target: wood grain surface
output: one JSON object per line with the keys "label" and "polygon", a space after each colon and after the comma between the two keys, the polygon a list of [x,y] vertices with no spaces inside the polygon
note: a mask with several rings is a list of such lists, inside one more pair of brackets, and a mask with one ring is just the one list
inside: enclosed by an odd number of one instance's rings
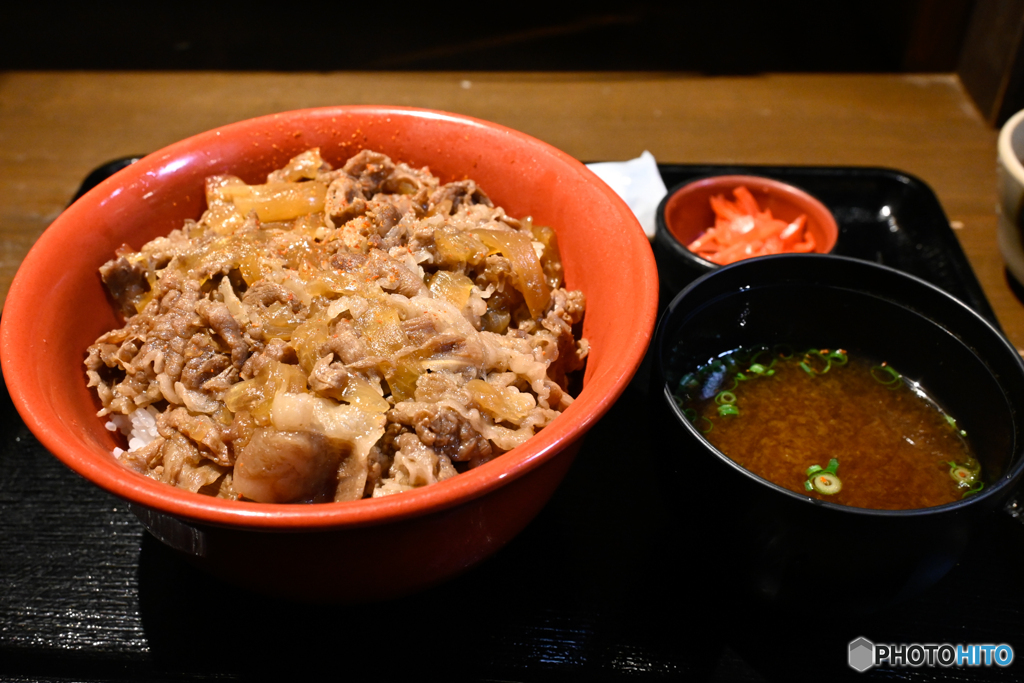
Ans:
{"label": "wood grain surface", "polygon": [[649,149],[662,163],[718,163],[892,167],[914,174],[935,189],[1007,334],[1015,345],[1024,348],[1024,309],[1008,285],[996,242],[995,131],[987,126],[954,75],[774,75],[710,78],[675,74],[615,73],[333,73],[329,74],[16,72],[0,74],[0,294],[5,295],[17,266],[37,236],[58,215],[88,171],[111,158],[145,153],[209,128],[258,115],[305,107],[346,104],[389,104],[430,107],[489,119],[534,135],[584,161],[624,160]]}

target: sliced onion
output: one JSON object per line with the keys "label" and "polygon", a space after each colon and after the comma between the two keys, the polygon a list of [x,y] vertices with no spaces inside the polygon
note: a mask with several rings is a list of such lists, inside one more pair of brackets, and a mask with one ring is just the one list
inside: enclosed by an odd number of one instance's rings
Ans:
{"label": "sliced onion", "polygon": [[324,210],[327,187],[324,183],[312,181],[293,183],[270,183],[262,185],[246,185],[240,186],[232,185],[221,188],[221,192],[232,199],[235,205],[243,215],[255,210],[260,221],[269,222],[291,220],[310,213],[318,213]]}
{"label": "sliced onion", "polygon": [[481,229],[473,232],[486,246],[498,251],[509,260],[518,281],[518,288],[523,295],[532,316],[536,318],[543,316],[550,300],[550,289],[531,239],[518,232]]}
{"label": "sliced onion", "polygon": [[460,311],[464,308],[472,292],[474,285],[473,281],[463,274],[444,270],[440,270],[430,280],[429,289],[433,296],[447,301]]}
{"label": "sliced onion", "polygon": [[473,399],[483,410],[499,420],[518,425],[525,419],[536,406],[536,402],[532,395],[522,393],[513,387],[507,387],[499,389],[480,379],[474,379],[467,383],[466,387]]}
{"label": "sliced onion", "polygon": [[194,413],[211,414],[216,412],[221,408],[221,404],[214,399],[200,392],[188,389],[185,385],[180,382],[175,382],[174,387],[175,391],[182,400],[188,410]]}

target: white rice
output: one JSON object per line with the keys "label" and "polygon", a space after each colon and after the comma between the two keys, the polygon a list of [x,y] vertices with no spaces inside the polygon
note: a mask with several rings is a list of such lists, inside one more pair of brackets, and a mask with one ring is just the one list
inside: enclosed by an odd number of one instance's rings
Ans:
{"label": "white rice", "polygon": [[[128,452],[135,451],[149,444],[159,436],[157,429],[156,420],[159,414],[151,405],[141,409],[137,409],[128,415],[114,414],[109,415],[110,419],[104,426],[110,431],[119,431],[128,437]],[[117,457],[124,453],[123,449],[115,448],[112,453]]]}

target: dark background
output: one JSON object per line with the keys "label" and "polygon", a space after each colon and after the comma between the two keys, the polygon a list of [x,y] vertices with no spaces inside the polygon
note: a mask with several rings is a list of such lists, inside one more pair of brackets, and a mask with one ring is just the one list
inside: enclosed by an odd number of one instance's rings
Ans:
{"label": "dark background", "polygon": [[25,2],[4,9],[0,22],[5,30],[0,46],[0,69],[272,70],[277,71],[392,70],[626,70],[692,72],[712,75],[769,72],[947,72],[955,69],[975,3],[971,0],[897,0],[853,2],[640,2],[534,3],[526,2],[434,4],[289,2],[285,4],[229,3],[80,3],[69,8]]}

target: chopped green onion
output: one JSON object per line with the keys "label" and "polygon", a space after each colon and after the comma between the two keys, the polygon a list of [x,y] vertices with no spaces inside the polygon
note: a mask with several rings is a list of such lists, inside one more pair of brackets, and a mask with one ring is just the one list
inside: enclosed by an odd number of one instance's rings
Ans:
{"label": "chopped green onion", "polygon": [[718,412],[720,416],[739,415],[739,411],[734,405],[727,403],[718,406]]}
{"label": "chopped green onion", "polygon": [[[714,425],[708,418],[697,414],[696,410],[691,408],[687,408],[682,411],[687,420],[691,422],[698,430],[705,434],[711,431]],[[706,424],[707,428],[705,429],[698,425],[698,420],[702,420]]]}
{"label": "chopped green onion", "polygon": [[961,495],[964,497],[978,493],[984,488],[984,483],[979,479],[981,466],[975,458],[968,458],[967,463],[961,464],[951,461],[946,462],[950,467],[949,475],[958,483],[959,487],[968,489]]}
{"label": "chopped green onion", "polygon": [[976,474],[966,468],[961,466],[950,468],[950,475],[955,481],[966,484],[973,482],[976,478]]}
{"label": "chopped green onion", "polygon": [[842,483],[838,476],[834,474],[826,472],[822,472],[815,475],[811,480],[813,489],[824,495],[834,495],[840,492],[842,488]]}
{"label": "chopped green onion", "polygon": [[944,416],[948,424],[962,436],[966,437],[967,434],[965,430],[959,430],[955,418],[947,414]]}
{"label": "chopped green onion", "polygon": [[785,360],[793,358],[795,354],[793,347],[787,344],[777,344],[772,349],[774,354]]}
{"label": "chopped green onion", "polygon": [[[762,347],[754,353],[750,360],[751,365],[760,364],[758,360],[761,355],[769,352],[768,347]],[[769,368],[774,365],[777,359],[773,357],[771,361],[768,365]]]}
{"label": "chopped green onion", "polygon": [[809,491],[813,490],[824,495],[833,495],[839,492],[842,487],[841,481],[836,473],[838,469],[839,464],[837,459],[832,458],[825,469],[816,464],[809,467],[806,471],[806,475],[808,478],[804,483],[805,489]]}
{"label": "chopped green onion", "polygon": [[848,356],[846,351],[842,349],[838,349],[828,353],[828,358],[833,362],[841,366],[847,364],[848,360]]}
{"label": "chopped green onion", "polygon": [[[819,375],[827,373],[831,368],[831,360],[830,356],[816,349],[809,349],[804,355],[800,367],[807,373],[811,375]],[[819,370],[811,366],[815,358],[825,363],[824,367]]]}
{"label": "chopped green onion", "polygon": [[960,464],[950,461],[946,463],[950,466],[949,475],[962,487],[967,487],[975,483],[978,479],[980,472],[980,467],[975,460],[964,464]]}
{"label": "chopped green onion", "polygon": [[885,363],[871,368],[870,372],[873,378],[881,384],[890,389],[896,389],[902,381],[902,375]]}
{"label": "chopped green onion", "polygon": [[978,481],[968,490],[963,493],[962,498],[979,493],[984,487],[983,482]]}

